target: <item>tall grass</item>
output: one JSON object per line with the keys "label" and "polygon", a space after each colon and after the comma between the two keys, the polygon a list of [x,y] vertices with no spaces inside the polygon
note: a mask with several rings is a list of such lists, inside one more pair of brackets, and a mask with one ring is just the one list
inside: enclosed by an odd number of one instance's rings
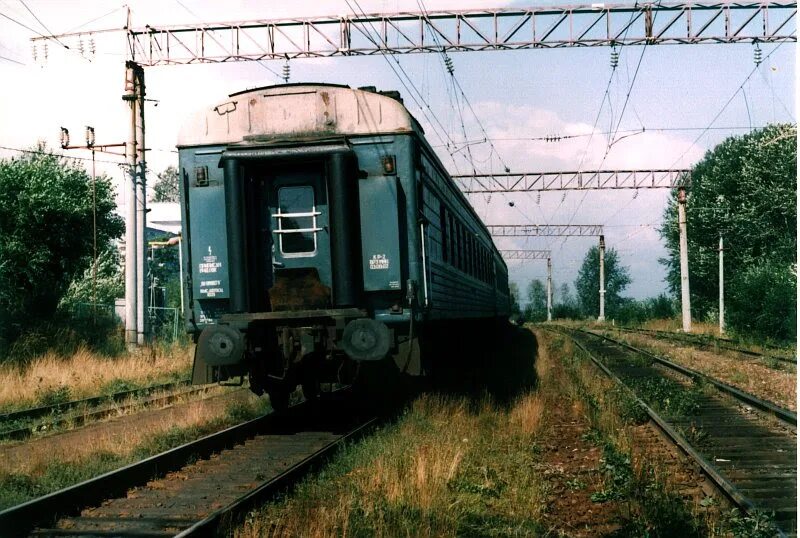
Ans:
{"label": "tall grass", "polygon": [[5,410],[21,408],[96,395],[113,391],[117,388],[125,388],[188,378],[191,361],[191,354],[187,345],[174,344],[169,346],[156,346],[115,357],[108,357],[91,351],[86,348],[79,348],[72,356],[65,357],[54,352],[47,352],[22,364],[0,364],[0,409]]}
{"label": "tall grass", "polygon": [[497,406],[488,399],[476,402],[465,399],[432,394],[422,396],[412,404],[397,424],[386,428],[344,452],[342,457],[316,477],[303,482],[292,497],[268,506],[253,514],[233,534],[238,537],[273,536],[497,536],[543,534],[541,522],[546,505],[547,486],[537,467],[532,448],[544,422],[545,403],[538,394],[526,394],[508,408]]}
{"label": "tall grass", "polygon": [[244,398],[195,401],[185,406],[177,407],[151,421],[131,421],[114,430],[95,429],[83,435],[74,432],[69,443],[54,438],[42,439],[23,446],[0,448],[0,509],[43,495],[172,448],[240,422],[263,414],[268,406],[267,400],[246,393]]}

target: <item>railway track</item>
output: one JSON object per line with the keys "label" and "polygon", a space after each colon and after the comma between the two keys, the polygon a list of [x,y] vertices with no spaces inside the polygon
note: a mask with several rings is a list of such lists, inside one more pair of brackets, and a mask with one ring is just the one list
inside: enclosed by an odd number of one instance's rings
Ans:
{"label": "railway track", "polygon": [[105,395],[27,409],[0,415],[0,440],[24,440],[39,432],[48,431],[67,424],[79,426],[93,420],[100,420],[137,407],[151,407],[157,405],[168,405],[183,397],[190,396],[207,391],[209,387],[190,386],[189,381],[162,384]]}
{"label": "railway track", "polygon": [[269,414],[76,485],[0,512],[0,528],[4,536],[190,536],[210,535],[256,505],[285,490],[306,473],[332,455],[345,441],[356,438],[369,430],[376,419],[356,419],[346,391],[340,391],[321,400],[297,404],[284,414]]}
{"label": "railway track", "polygon": [[[630,388],[653,422],[689,457],[697,464],[716,487],[736,506],[746,513],[757,511],[771,514],[782,535],[796,535],[797,529],[797,455],[796,414],[731,387],[726,386],[697,373],[643,351],[605,336],[582,330],[558,328],[559,332],[567,334],[591,359],[601,370],[621,384]],[[675,387],[689,387],[705,383],[716,389],[695,391],[691,410],[658,413],[652,408],[665,403],[656,401],[644,402],[637,388],[662,379],[672,380]]]}
{"label": "railway track", "polygon": [[[783,356],[775,353],[769,354],[762,353],[737,346],[735,340],[710,336],[705,337],[683,333],[676,333],[647,329],[628,327],[614,327],[619,332],[637,333],[655,337],[661,339],[688,344],[704,349],[713,348],[725,349],[731,351],[750,357],[763,360],[773,360],[785,363],[796,365],[797,361],[794,357]],[[776,346],[766,345],[763,347],[776,351],[786,351]]]}

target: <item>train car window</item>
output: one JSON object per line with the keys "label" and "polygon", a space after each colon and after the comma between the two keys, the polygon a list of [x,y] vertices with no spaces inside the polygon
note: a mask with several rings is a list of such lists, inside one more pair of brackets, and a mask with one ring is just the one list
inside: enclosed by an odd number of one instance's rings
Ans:
{"label": "train car window", "polygon": [[444,203],[440,203],[440,222],[441,244],[442,260],[447,263],[448,259],[448,246],[447,233],[448,229],[447,222],[447,212]]}
{"label": "train car window", "polygon": [[277,219],[277,227],[275,231],[279,236],[280,249],[282,254],[289,255],[312,255],[316,250],[316,233],[322,229],[317,227],[317,216],[321,214],[316,210],[313,186],[292,186],[279,188],[278,193],[279,212],[273,216]]}
{"label": "train car window", "polygon": [[466,266],[466,259],[464,229],[459,221],[458,228],[458,239],[459,243],[458,247],[459,253],[459,269],[464,271]]}
{"label": "train car window", "polygon": [[455,234],[454,219],[452,213],[448,213],[448,225],[449,223],[448,232],[448,237],[450,245],[450,264],[455,266],[456,262],[456,241]]}

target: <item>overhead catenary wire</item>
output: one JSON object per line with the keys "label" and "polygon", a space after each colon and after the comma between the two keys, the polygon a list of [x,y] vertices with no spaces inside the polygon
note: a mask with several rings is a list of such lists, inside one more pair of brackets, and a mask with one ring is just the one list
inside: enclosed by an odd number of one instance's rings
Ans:
{"label": "overhead catenary wire", "polygon": [[[464,103],[474,118],[485,139],[490,139],[487,131],[468,98],[455,73],[455,69],[452,58],[446,53],[436,33],[431,31],[432,37],[440,51],[440,56],[444,69],[448,75],[453,87],[460,125],[463,136],[467,139],[462,102]],[[490,171],[493,165],[491,159],[494,154],[506,172],[511,171],[491,141],[490,146],[490,152],[488,158]],[[503,196],[507,203],[532,224],[537,224],[528,214],[524,212],[509,200],[508,196],[504,192]],[[469,146],[466,146],[466,153],[473,173],[477,173],[476,160]],[[424,16],[428,20],[428,13],[423,0],[416,1]],[[485,198],[485,209],[484,216],[488,215],[488,206],[491,200],[491,194]],[[462,100],[457,99],[459,94]]]}
{"label": "overhead catenary wire", "polygon": [[0,16],[37,35],[40,37],[57,42],[61,46],[66,49],[77,54],[82,58],[87,61],[91,62],[91,60],[62,42],[56,38],[52,36],[43,34],[35,29],[4,13],[0,12]]}
{"label": "overhead catenary wire", "polygon": [[[284,80],[283,76],[279,73],[270,68],[261,60],[257,60],[256,63],[276,77],[279,80]],[[196,13],[188,7],[180,0],[175,0],[176,3],[186,11],[200,21],[203,22],[203,18],[202,18]],[[207,35],[220,47],[224,50],[227,50],[225,46],[210,32],[204,34]],[[233,54],[232,50],[231,52],[232,56]]]}
{"label": "overhead catenary wire", "polygon": [[[750,79],[758,70],[760,66],[756,65],[749,73],[741,84],[735,90],[708,124],[702,131],[678,158],[675,159],[669,168],[671,168],[683,158],[699,141],[712,127],[728,107],[734,100],[740,91]],[[767,60],[773,54],[783,45],[783,41],[777,45],[765,56],[763,58],[762,62]]]}
{"label": "overhead catenary wire", "polygon": [[[452,137],[448,134],[447,130],[433,112],[429,104],[400,63],[398,59],[392,57],[397,67],[395,67],[386,55],[380,55],[387,63],[394,74],[405,89],[408,95],[417,106],[439,140],[444,144],[453,144]],[[364,36],[377,47],[378,44],[369,32]],[[362,15],[366,17],[366,14],[359,4],[357,0],[352,0],[355,4]],[[345,0],[348,6],[354,14],[359,15],[349,0]],[[369,26],[379,37],[380,34],[370,21]],[[458,171],[458,164],[450,153],[451,160]]]}

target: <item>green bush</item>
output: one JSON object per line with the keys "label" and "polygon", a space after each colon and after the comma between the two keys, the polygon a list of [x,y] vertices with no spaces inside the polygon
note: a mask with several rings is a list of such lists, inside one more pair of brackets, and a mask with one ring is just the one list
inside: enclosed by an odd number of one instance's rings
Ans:
{"label": "green bush", "polygon": [[797,319],[796,304],[797,280],[790,265],[771,262],[766,262],[753,265],[734,275],[730,284],[728,296],[727,322],[731,328],[742,335],[767,337],[779,341],[791,341],[795,340]]}

